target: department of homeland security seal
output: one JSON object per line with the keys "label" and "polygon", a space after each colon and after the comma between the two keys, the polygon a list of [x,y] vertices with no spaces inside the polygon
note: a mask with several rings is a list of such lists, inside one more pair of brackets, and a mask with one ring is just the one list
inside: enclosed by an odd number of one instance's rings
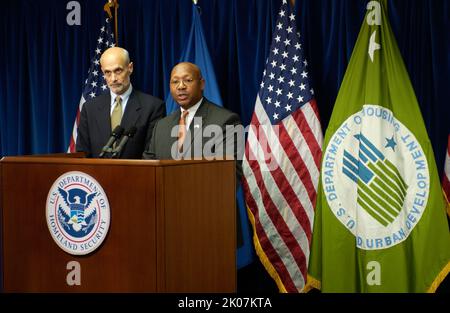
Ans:
{"label": "department of homeland security seal", "polygon": [[395,118],[393,112],[382,106],[367,104],[360,111],[350,116],[330,138],[324,154],[322,166],[322,186],[329,206],[337,219],[354,235],[357,247],[366,250],[374,250],[390,248],[407,239],[413,229],[419,222],[426,207],[429,195],[429,170],[427,160],[420,143],[411,131]]}
{"label": "department of homeland security seal", "polygon": [[107,197],[101,185],[92,177],[82,172],[72,171],[61,175],[53,184],[48,194],[46,205],[46,215],[48,227],[52,237],[61,249],[70,254],[75,255],[85,255],[91,253],[99,247],[105,238],[109,229],[110,219],[110,210]]}

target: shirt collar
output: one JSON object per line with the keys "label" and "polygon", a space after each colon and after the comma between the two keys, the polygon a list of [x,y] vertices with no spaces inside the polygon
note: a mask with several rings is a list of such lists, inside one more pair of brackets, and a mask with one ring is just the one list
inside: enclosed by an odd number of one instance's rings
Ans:
{"label": "shirt collar", "polygon": [[131,94],[133,89],[131,82],[130,85],[127,91],[124,93],[120,95],[115,94],[115,93],[110,90],[110,92],[112,103],[113,103],[117,96],[120,96],[122,100],[122,103],[128,102],[127,101]]}
{"label": "shirt collar", "polygon": [[[189,110],[189,115],[187,116],[194,116],[200,105],[203,100],[203,96],[196,104],[192,106],[188,109],[187,109],[188,112]],[[182,113],[185,111],[187,111],[181,107],[180,106],[181,112]]]}

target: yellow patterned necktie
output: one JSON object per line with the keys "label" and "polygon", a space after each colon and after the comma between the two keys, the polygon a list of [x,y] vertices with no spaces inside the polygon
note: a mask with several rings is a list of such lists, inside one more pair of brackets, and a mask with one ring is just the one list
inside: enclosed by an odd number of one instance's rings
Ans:
{"label": "yellow patterned necktie", "polygon": [[122,116],[122,100],[120,96],[117,96],[115,100],[115,105],[111,115],[111,128],[113,131],[116,127],[116,126],[120,125]]}

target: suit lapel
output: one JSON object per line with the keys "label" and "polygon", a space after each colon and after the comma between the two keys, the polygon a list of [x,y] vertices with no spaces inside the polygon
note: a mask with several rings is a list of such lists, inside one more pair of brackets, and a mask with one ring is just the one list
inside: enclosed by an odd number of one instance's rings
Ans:
{"label": "suit lapel", "polygon": [[167,130],[167,134],[165,134],[166,141],[161,143],[163,145],[161,146],[165,151],[162,157],[170,159],[173,158],[172,153],[172,146],[177,143],[178,137],[178,127],[177,130],[177,134],[176,132],[173,136],[172,131],[172,130],[179,125],[179,120],[181,115],[181,111],[179,109],[169,116],[172,118],[168,121],[169,125],[168,129]]}
{"label": "suit lapel", "polygon": [[189,127],[189,132],[191,143],[183,154],[183,156],[188,155],[194,156],[191,151],[194,144],[194,141],[197,136],[201,136],[202,135],[203,127],[203,122],[206,120],[208,111],[208,105],[205,99],[205,97],[196,112]]}
{"label": "suit lapel", "polygon": [[128,100],[124,114],[121,121],[121,126],[126,130],[130,129],[130,127],[135,126],[139,117],[139,112],[141,109],[141,105],[138,99],[134,90],[133,90]]}
{"label": "suit lapel", "polygon": [[203,123],[206,120],[208,111],[208,106],[205,100],[204,98],[196,113],[190,125],[189,130],[192,135],[191,138],[191,145],[194,141],[194,138],[202,133]]}
{"label": "suit lapel", "polygon": [[101,98],[101,102],[98,108],[99,111],[96,117],[97,117],[97,126],[99,130],[101,138],[105,138],[101,141],[106,141],[109,136],[110,136],[111,132],[111,124],[110,109],[110,105],[111,97],[109,93],[108,94]]}

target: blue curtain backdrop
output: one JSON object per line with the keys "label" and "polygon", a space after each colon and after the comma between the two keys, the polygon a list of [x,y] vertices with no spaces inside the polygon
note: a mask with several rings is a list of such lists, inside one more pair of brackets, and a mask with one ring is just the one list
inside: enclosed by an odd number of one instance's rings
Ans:
{"label": "blue curtain backdrop", "polygon": [[[56,0],[3,0],[0,12],[0,58],[3,62],[0,78],[0,156],[62,152],[67,148],[84,81],[87,74],[89,60],[94,49],[103,13],[102,8],[106,0],[79,0],[81,7],[81,26],[67,26],[66,19],[68,1]],[[201,17],[224,105],[239,114],[247,126],[251,117],[269,46],[276,15],[282,0],[198,0],[203,13]],[[447,137],[450,129],[450,0],[390,0],[389,5],[389,16],[401,52],[415,90],[435,152],[438,168],[442,170]],[[119,45],[128,49],[135,64],[135,70],[132,80],[135,87],[164,99],[168,92],[170,70],[180,56],[191,25],[191,0],[122,0],[119,9]],[[295,9],[311,70],[323,127],[325,129],[365,13],[366,0],[297,0]]]}

